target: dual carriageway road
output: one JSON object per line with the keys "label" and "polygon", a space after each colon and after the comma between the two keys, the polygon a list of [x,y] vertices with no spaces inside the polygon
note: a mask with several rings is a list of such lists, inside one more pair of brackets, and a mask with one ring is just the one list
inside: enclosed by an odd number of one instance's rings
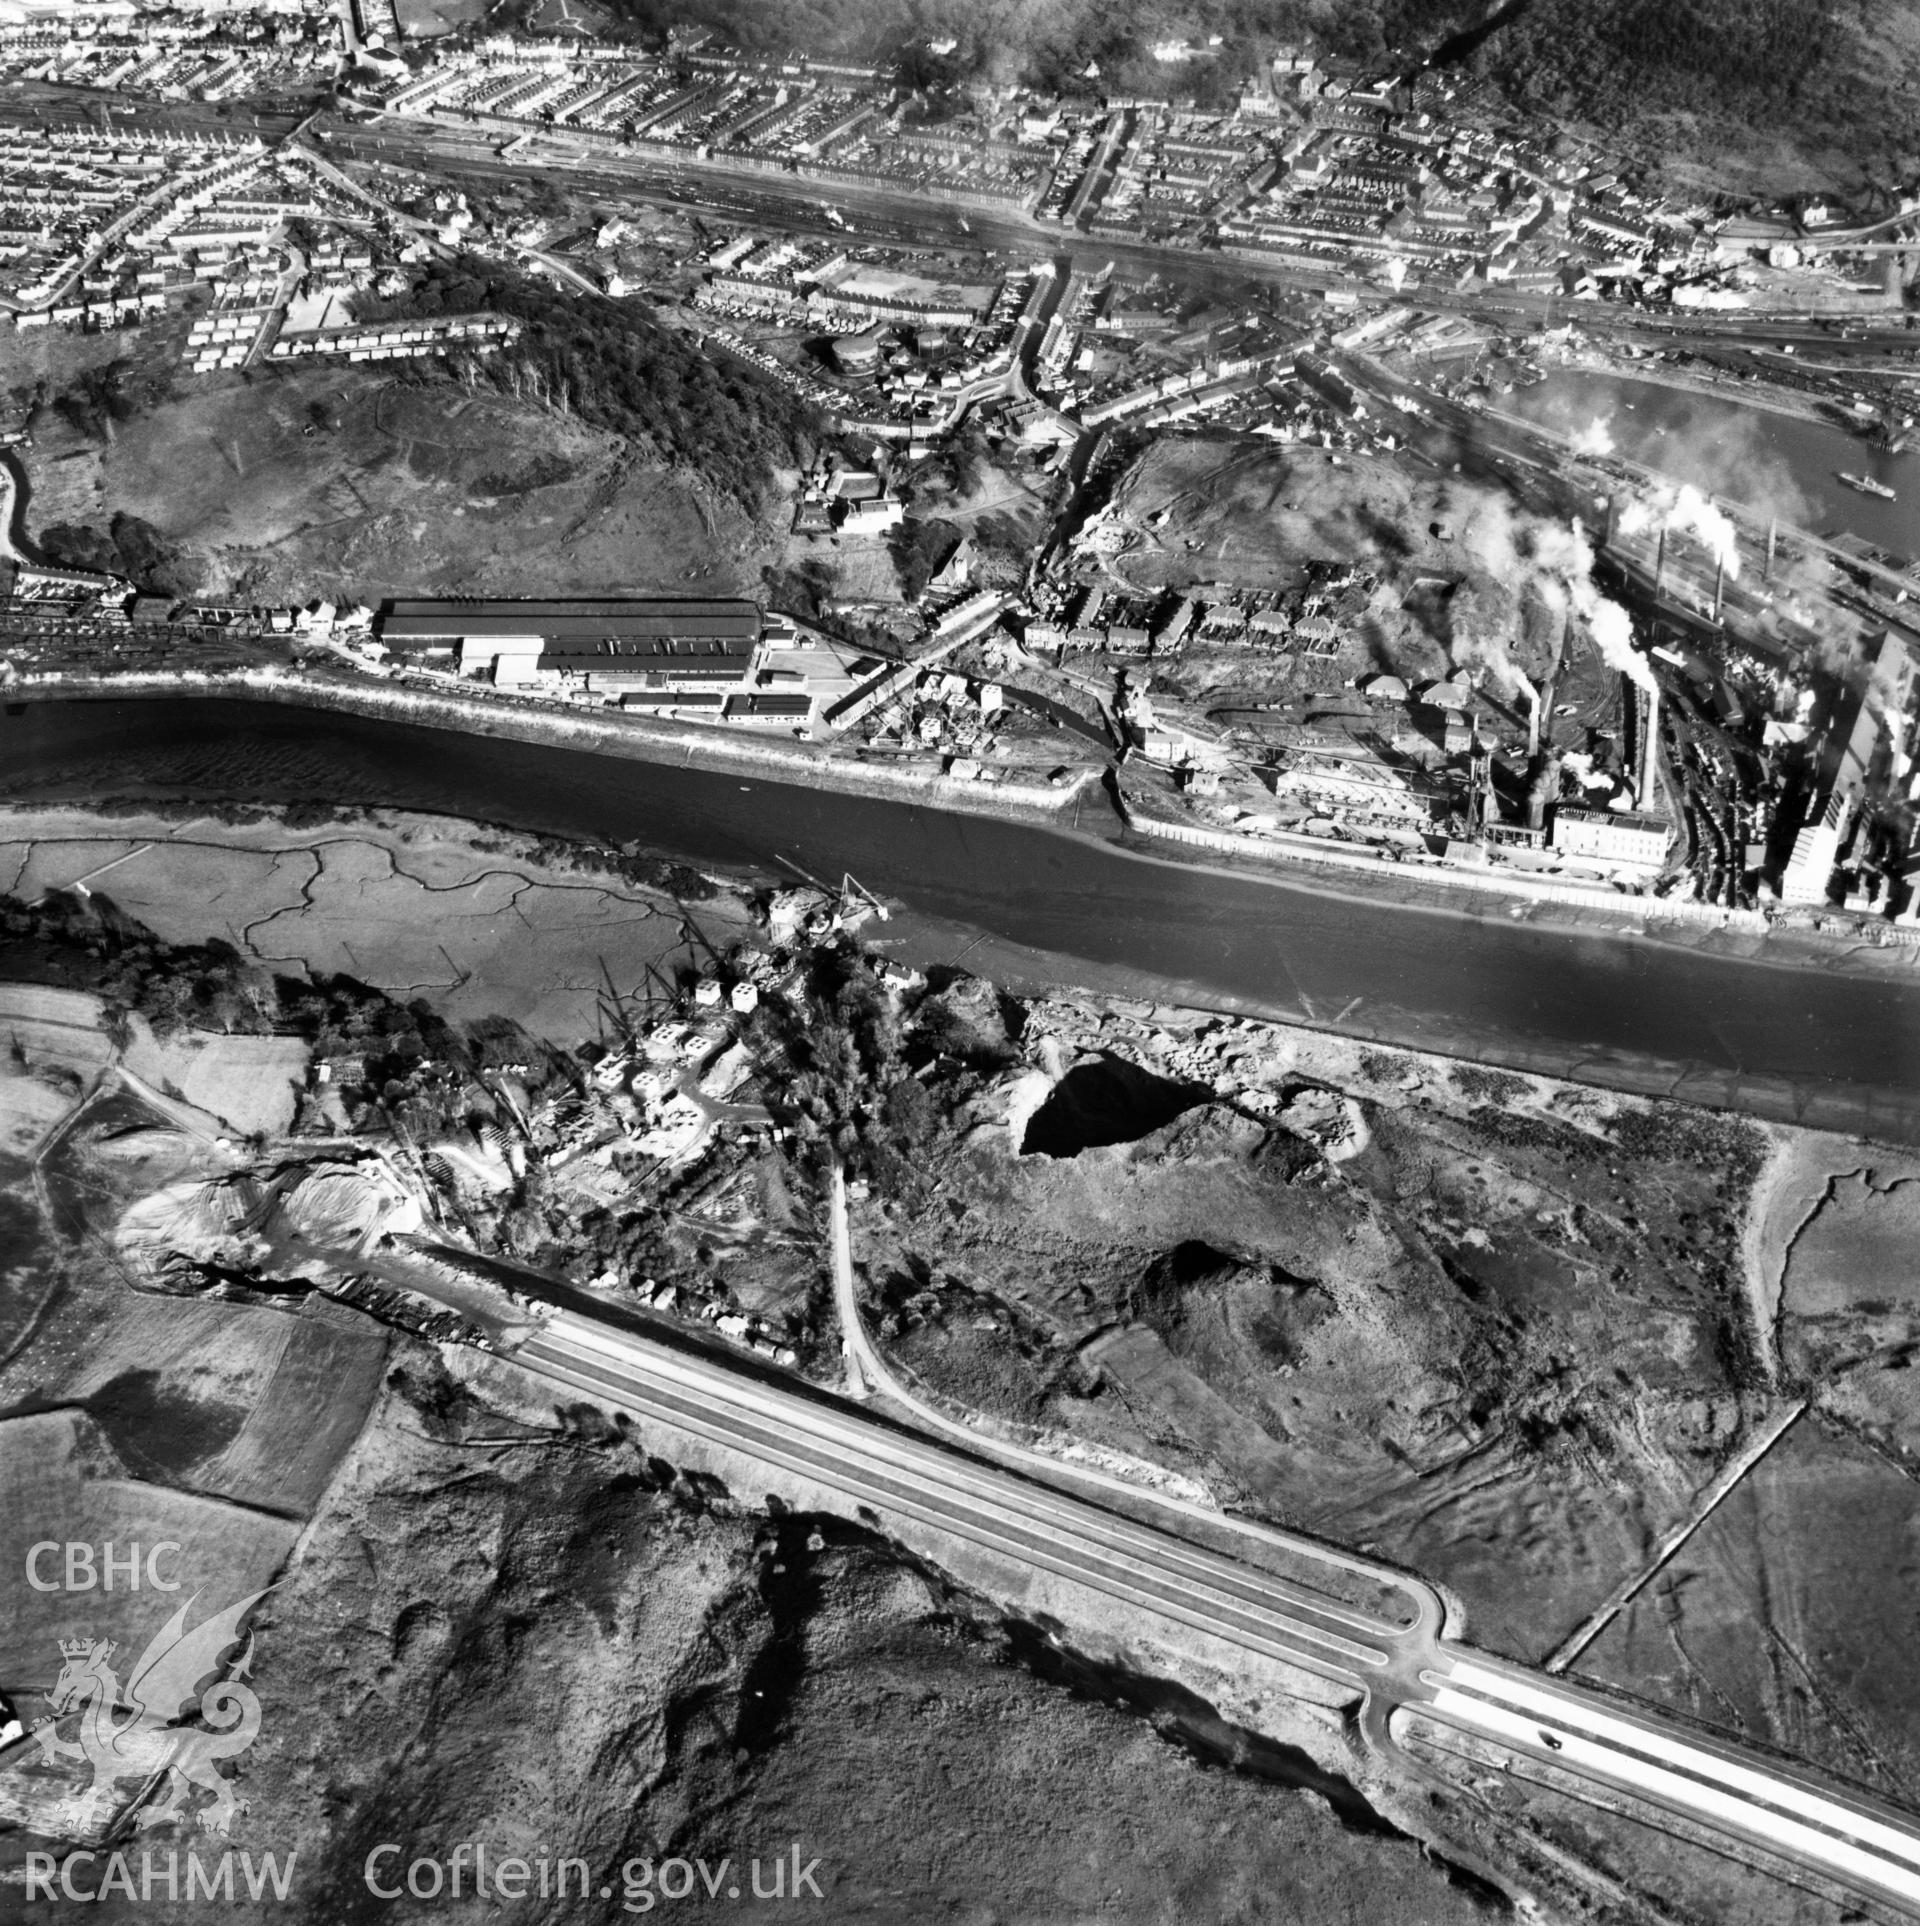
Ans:
{"label": "dual carriageway road", "polygon": [[[1313,1541],[1244,1526],[1334,1576],[1326,1593],[1281,1576],[1115,1509],[1097,1479],[970,1432],[956,1440],[927,1435],[929,1412],[893,1381],[861,1332],[851,1347],[869,1379],[910,1421],[889,1421],[858,1404],[662,1344],[640,1333],[561,1309],[514,1351],[516,1362],[577,1393],[799,1477],[851,1502],[1096,1592],[1124,1609],[1276,1661],[1353,1697],[1360,1732],[1388,1771],[1414,1769],[1395,1722],[1415,1717],[1612,1804],[1622,1798],[1713,1835],[1736,1855],[1803,1872],[1920,1917],[1920,1822],[1854,1790],[1630,1704],[1476,1651],[1451,1634],[1446,1601],[1423,1581]],[[1098,254],[1129,269],[1165,272],[1179,262],[1189,277],[1320,287],[1352,283],[1352,276],[1287,274],[1235,257],[1123,244],[1111,247],[1023,219],[966,214],[905,195],[846,195],[833,199],[922,244]],[[325,143],[333,154],[468,171],[523,173],[448,142],[341,128]],[[571,169],[579,181],[667,199],[694,198],[666,166]],[[1818,339],[1833,352],[1876,352],[1873,341],[1839,344],[1809,322],[1782,320],[1684,331],[1719,339]],[[821,223],[819,185],[741,180],[742,197],[779,205],[798,223]],[[1683,329],[1599,310],[1581,304],[1581,324],[1676,337]],[[1526,303],[1418,298],[1415,305],[1525,314]],[[40,118],[48,102],[14,93],[0,100],[0,120]],[[1401,1611],[1370,1609],[1341,1595],[1357,1586],[1363,1596],[1400,1602]]]}
{"label": "dual carriageway road", "polygon": [[[575,1393],[796,1477],[882,1519],[905,1521],[1001,1561],[1087,1589],[1163,1639],[1179,1627],[1324,1683],[1355,1707],[1357,1731],[1386,1773],[1436,1784],[1437,1768],[1407,1751],[1408,1721],[1443,1729],[1450,1741],[1611,1808],[1626,1800],[1648,1822],[1676,1821],[1685,1836],[1707,1835],[1736,1858],[1814,1879],[1920,1917],[1920,1821],[1858,1791],[1622,1700],[1478,1651],[1459,1638],[1443,1594],[1419,1578],[1311,1539],[1206,1512],[1212,1530],[1268,1539],[1294,1566],[1326,1573],[1325,1590],[1199,1542],[1186,1505],[1005,1443],[932,1410],[895,1379],[852,1311],[851,1256],[843,1184],[835,1172],[835,1271],[853,1383],[893,1414],[561,1309],[513,1351],[515,1361]],[[1141,1508],[1164,1510],[1166,1526],[1142,1521]],[[1132,1516],[1112,1502],[1124,1489]]]}

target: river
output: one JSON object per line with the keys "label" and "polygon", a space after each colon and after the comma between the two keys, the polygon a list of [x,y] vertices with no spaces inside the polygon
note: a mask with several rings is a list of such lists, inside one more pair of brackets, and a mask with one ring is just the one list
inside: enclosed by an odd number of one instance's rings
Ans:
{"label": "river", "polygon": [[776,877],[781,856],[826,879],[850,870],[907,912],[870,932],[919,960],[955,959],[1020,985],[1053,981],[1267,1013],[1375,1039],[1725,1104],[1920,1144],[1920,979],[1885,969],[1848,974],[1778,953],[1760,961],[1665,940],[1537,927],[1497,909],[1464,914],[1359,900],[1304,881],[1270,881],[1145,857],[1094,837],[684,767],[646,763],[279,706],[192,700],[19,704],[0,721],[0,798],[18,802],[174,795],[261,801],[330,800],[422,810],[577,837],[636,841],[694,862]]}
{"label": "river", "polygon": [[[1499,406],[1570,434],[1603,425],[1614,453],[1817,533],[1852,532],[1905,558],[1920,557],[1920,448],[1891,456],[1843,427],[1786,416],[1733,400],[1590,371],[1561,370],[1500,400]],[[1866,475],[1895,489],[1899,499],[1890,502],[1849,488],[1836,478],[1841,471]]]}

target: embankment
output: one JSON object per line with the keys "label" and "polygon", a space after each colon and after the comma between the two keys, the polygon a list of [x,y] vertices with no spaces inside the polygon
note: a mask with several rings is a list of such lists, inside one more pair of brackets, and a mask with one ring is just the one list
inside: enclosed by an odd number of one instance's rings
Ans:
{"label": "embankment", "polygon": [[628,759],[756,774],[891,801],[923,800],[942,811],[1054,823],[1097,777],[1089,767],[1058,784],[1013,779],[989,769],[976,779],[958,779],[937,770],[857,760],[834,752],[837,746],[763,740],[737,729],[665,724],[611,712],[568,712],[548,703],[495,695],[472,696],[370,677],[349,681],[275,670],[220,677],[180,674],[115,677],[109,681],[51,678],[9,686],[5,693],[14,700],[44,701],[166,699],[198,696],[271,702]]}

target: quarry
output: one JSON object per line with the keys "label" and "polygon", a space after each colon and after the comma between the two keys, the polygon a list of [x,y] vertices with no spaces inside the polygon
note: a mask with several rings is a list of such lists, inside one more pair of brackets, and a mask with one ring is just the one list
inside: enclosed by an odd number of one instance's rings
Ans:
{"label": "quarry", "polygon": [[[1900,1301],[1861,1297],[1860,1241],[1898,1238],[1910,1154],[1253,1019],[1069,991],[1016,997],[960,970],[912,967],[873,949],[873,907],[802,887],[755,895],[708,883],[644,1000],[548,994],[509,1020],[455,1000],[455,1021],[330,975],[325,898],[257,924],[261,946],[202,962],[224,1030],[140,1010],[148,984],[191,974],[112,902],[8,915],[6,1102],[10,1205],[45,1255],[9,1275],[8,1318],[34,1340],[6,1366],[11,1428],[45,1434],[9,1518],[79,1503],[111,1538],[116,1504],[190,1521],[201,1584],[258,1586],[301,1534],[295,1581],[335,1598],[347,1533],[500,1533],[532,1497],[623,1598],[642,1572],[652,1602],[790,1653],[779,1733],[742,1711],[756,1790],[722,1785],[672,1738],[629,1825],[687,1840],[674,1800],[789,1811],[804,1750],[886,1692],[1025,1645],[1021,1604],[992,1565],[908,1563],[806,1485],[756,1525],[744,1465],[687,1439],[663,1456],[583,1407],[552,1410],[512,1358],[557,1315],[626,1318],[797,1380],[840,1383],[818,1161],[829,1142],[849,1161],[860,1314],[894,1369],[939,1409],[1030,1450],[1217,1513],[1300,1528],[1439,1580],[1481,1644],[1632,1688],[1897,1784],[1913,1737],[1899,1698],[1857,1696],[1876,1610],[1897,1611],[1898,1556],[1872,1550],[1913,1452]],[[1252,1698],[1199,1649],[1140,1647],[1117,1623],[1064,1606],[1075,1631],[1059,1661],[1022,1657],[1020,1693],[1069,1691],[1059,1718],[1140,1717],[1206,1757],[1221,1747],[1294,1785],[1344,1771],[1337,1730]],[[1441,1851],[1564,1881],[1572,1839],[1548,1803],[1521,1820],[1439,1820]],[[398,1611],[382,1692],[404,1720],[460,1650],[448,1596]],[[442,892],[502,861],[432,825],[393,821],[395,880],[429,860]],[[1753,1547],[1795,1616],[1766,1632],[1777,1669],[1755,1675],[1747,1633]],[[665,1574],[735,1570],[734,1535],[764,1589],[724,1611]],[[176,855],[240,883],[263,859],[204,822]],[[1838,1505],[1860,1530],[1842,1595],[1810,1531]],[[521,888],[578,888],[580,852],[520,848]],[[644,1541],[607,1529],[600,1479],[647,1497]],[[64,1782],[15,1768],[4,1809],[30,1825]],[[278,1611],[261,1621],[262,1686],[301,1666]],[[314,914],[305,992],[261,973]],[[1633,1872],[1678,1895],[1705,1867],[1670,1851]],[[124,1019],[82,981],[106,956],[137,1007]],[[581,1620],[545,1662],[607,1664]],[[538,1534],[512,1554],[509,1583],[538,1585]],[[443,1483],[453,1460],[493,1467],[467,1498]],[[256,1028],[273,997],[301,1013],[291,1034]],[[295,1768],[283,1727],[256,1785]],[[1845,1721],[1808,1725],[1802,1685]],[[614,1849],[605,1831],[568,1835],[590,1859]]]}

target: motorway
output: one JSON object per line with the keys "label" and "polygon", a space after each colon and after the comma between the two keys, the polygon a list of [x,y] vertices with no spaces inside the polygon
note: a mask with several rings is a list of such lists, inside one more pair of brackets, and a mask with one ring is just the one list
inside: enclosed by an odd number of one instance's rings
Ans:
{"label": "motorway", "polygon": [[[1183,1538],[1176,1505],[1164,1530],[1115,1511],[1099,1480],[941,1420],[894,1383],[859,1327],[857,1308],[846,1326],[860,1371],[917,1429],[884,1421],[859,1405],[779,1384],[562,1310],[514,1352],[516,1361],[577,1392],[798,1476],[848,1500],[1101,1594],[1123,1607],[1282,1663],[1352,1694],[1362,1707],[1358,1729],[1389,1769],[1414,1770],[1393,1722],[1408,1713],[1494,1748],[1517,1765],[1579,1782],[1600,1803],[1620,1796],[1714,1833],[1737,1854],[1798,1868],[1920,1917],[1920,1831],[1912,1818],[1796,1768],[1608,1697],[1477,1652],[1448,1634],[1444,1600],[1420,1580],[1288,1533],[1261,1533],[1290,1554],[1407,1602],[1404,1616],[1367,1610]],[[936,245],[1076,250],[1132,269],[1309,286],[1341,284],[1211,254],[1081,241],[1018,218],[970,216],[970,235],[951,210],[908,195],[859,197],[877,219],[936,236]],[[332,140],[329,151],[416,165],[525,172],[419,141],[354,132]],[[820,186],[753,178],[742,196],[790,204],[795,219],[819,219]],[[577,181],[644,193],[641,169],[577,170]],[[1747,325],[1770,338],[1822,338],[1799,322]],[[0,119],[33,117],[34,107],[14,96],[0,106]],[[837,1270],[851,1278],[842,1213]],[[1579,310],[1584,326],[1613,320],[1588,303]],[[696,197],[709,208],[716,202],[709,182]],[[1418,306],[1471,305],[1421,297]],[[1152,1494],[1128,1487],[1136,1506]]]}
{"label": "motorway", "polygon": [[[955,1449],[922,1440],[847,1403],[799,1394],[563,1310],[513,1354],[516,1362],[582,1395],[785,1471],[883,1515],[929,1527],[964,1545],[1083,1586],[1132,1612],[1149,1614],[1346,1689],[1362,1702],[1360,1729],[1390,1770],[1409,1766],[1392,1717],[1410,1710],[1527,1763],[1712,1829],[1746,1857],[1778,1858],[1920,1916],[1920,1833],[1911,1819],[1765,1758],[1436,1635],[1443,1605],[1430,1588],[1363,1559],[1333,1555],[1355,1578],[1399,1589],[1416,1608],[1411,1623],[1383,1618]],[[1299,1540],[1288,1547],[1325,1558],[1328,1549]]]}
{"label": "motorway", "polygon": [[[562,1310],[512,1353],[516,1362],[582,1395],[799,1477],[874,1513],[926,1527],[954,1542],[1085,1588],[1144,1618],[1187,1629],[1333,1685],[1359,1703],[1358,1729],[1384,1769],[1420,1784],[1439,1781],[1433,1765],[1410,1754],[1394,1719],[1409,1714],[1487,1748],[1525,1779],[1543,1777],[1607,1808],[1629,1799],[1654,1824],[1671,1817],[1693,1836],[1703,1829],[1740,1861],[1807,1875],[1920,1917],[1920,1821],[1845,1787],[1632,1704],[1482,1653],[1449,1634],[1447,1604],[1420,1579],[1309,1539],[1204,1512],[1210,1525],[1257,1537],[1346,1581],[1340,1591],[1403,1601],[1404,1610],[1375,1610],[1195,1542],[1191,1506],[1048,1459],[958,1425],[896,1384],[854,1312],[844,1187],[835,1173],[835,1269],[853,1380],[894,1404],[902,1416],[890,1420],[850,1400],[779,1382]],[[1103,1503],[1120,1488],[1135,1509],[1165,1506],[1167,1529]]]}

